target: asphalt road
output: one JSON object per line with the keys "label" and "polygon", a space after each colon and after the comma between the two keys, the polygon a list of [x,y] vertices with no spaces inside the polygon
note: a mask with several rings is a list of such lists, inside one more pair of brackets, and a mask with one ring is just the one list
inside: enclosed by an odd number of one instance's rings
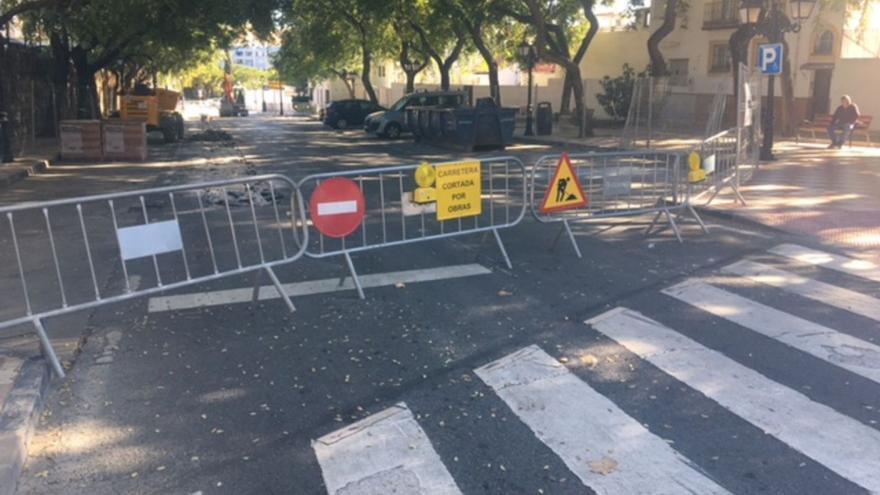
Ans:
{"label": "asphalt road", "polygon": [[[88,331],[67,379],[56,384],[33,442],[19,494],[204,493],[380,494],[395,493],[535,494],[540,493],[739,493],[844,494],[880,491],[880,347],[875,346],[880,326],[880,270],[833,257],[833,249],[760,227],[710,217],[711,234],[686,226],[682,245],[668,231],[645,239],[640,226],[574,226],[584,259],[576,258],[566,243],[549,249],[558,229],[528,220],[502,234],[515,268],[507,269],[494,245],[471,236],[372,251],[353,256],[360,275],[371,281],[364,301],[330,283],[345,271],[340,258],[300,261],[278,270],[283,283],[298,283],[297,312],[289,314],[279,299],[219,304],[227,289],[252,289],[251,277],[236,277],[105,308],[88,314]],[[162,167],[162,157],[139,184],[182,182],[232,174],[278,172],[296,179],[315,172],[443,160],[470,155],[408,143],[373,139],[356,130],[340,133],[300,119],[241,119],[218,124],[236,135],[240,148],[214,151],[234,157],[192,165],[175,154],[180,166]],[[552,150],[520,146],[509,151],[527,163]],[[186,148],[178,151],[194,158],[205,149]]]}

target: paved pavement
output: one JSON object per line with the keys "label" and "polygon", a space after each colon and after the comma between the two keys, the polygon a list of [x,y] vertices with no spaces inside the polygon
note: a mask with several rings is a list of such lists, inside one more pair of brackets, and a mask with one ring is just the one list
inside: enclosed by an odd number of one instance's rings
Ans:
{"label": "paved pavement", "polygon": [[[499,493],[863,493],[880,491],[880,350],[878,346],[880,270],[801,234],[762,228],[749,222],[710,216],[710,236],[688,226],[682,246],[667,232],[645,239],[641,226],[576,225],[575,231],[585,259],[577,259],[566,244],[549,250],[557,229],[528,221],[503,234],[515,268],[509,271],[492,245],[481,246],[477,235],[355,255],[361,274],[371,282],[365,301],[327,281],[339,280],[340,260],[304,260],[279,271],[299,310],[291,315],[267,288],[260,302],[235,301],[234,293],[252,291],[253,279],[238,277],[100,309],[69,326],[85,337],[66,355],[73,365],[67,380],[56,384],[33,442],[19,494],[191,493]],[[186,181],[232,173],[278,172],[299,178],[311,172],[444,159],[465,154],[370,138],[357,131],[338,133],[304,121],[247,119],[217,122],[239,136],[240,148],[180,148],[143,167],[107,167],[45,178],[44,195],[63,195],[81,172],[106,189]],[[509,151],[528,161],[550,149],[523,145]],[[28,178],[16,194],[40,194],[27,188]]]}
{"label": "paved pavement", "polygon": [[786,231],[810,235],[827,244],[847,248],[868,256],[875,256],[880,243],[880,223],[877,218],[880,207],[880,149],[855,147],[841,150],[827,150],[820,144],[795,146],[791,143],[783,143],[779,147],[779,161],[762,165],[750,182],[741,188],[748,204],[745,208],[734,205],[730,194],[724,195],[716,204],[722,209]]}

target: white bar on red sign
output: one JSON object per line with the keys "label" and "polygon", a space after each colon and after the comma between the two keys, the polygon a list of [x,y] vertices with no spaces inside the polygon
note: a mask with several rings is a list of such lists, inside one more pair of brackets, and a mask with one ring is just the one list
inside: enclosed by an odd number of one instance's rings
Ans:
{"label": "white bar on red sign", "polygon": [[339,201],[335,202],[319,203],[317,209],[317,214],[320,216],[324,216],[357,213],[358,209],[358,204],[356,200],[350,200],[346,201]]}

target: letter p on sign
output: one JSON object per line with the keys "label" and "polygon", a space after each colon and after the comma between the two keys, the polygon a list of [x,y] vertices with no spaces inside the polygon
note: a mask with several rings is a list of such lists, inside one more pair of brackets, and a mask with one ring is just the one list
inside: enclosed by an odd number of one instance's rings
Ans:
{"label": "letter p on sign", "polygon": [[759,67],[763,75],[779,75],[782,71],[783,47],[782,43],[774,43],[772,44],[765,44],[759,45]]}

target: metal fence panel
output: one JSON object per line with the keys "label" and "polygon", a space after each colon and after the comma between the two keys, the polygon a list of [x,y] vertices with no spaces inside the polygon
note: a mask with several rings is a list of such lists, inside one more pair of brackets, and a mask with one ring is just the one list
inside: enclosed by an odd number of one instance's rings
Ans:
{"label": "metal fence panel", "polygon": [[708,206],[723,189],[730,187],[738,199],[743,200],[739,190],[740,174],[740,154],[739,129],[732,128],[705,139],[695,151],[700,155],[701,170],[705,173],[705,179],[691,184],[691,202]]}
{"label": "metal fence panel", "polygon": [[688,202],[686,174],[682,175],[679,155],[675,153],[652,151],[637,152],[591,153],[569,155],[572,166],[588,201],[587,206],[553,213],[541,213],[540,206],[543,196],[550,187],[550,183],[560,159],[560,155],[549,155],[539,159],[532,170],[529,186],[529,203],[532,214],[540,222],[562,222],[579,257],[580,253],[569,226],[571,221],[655,214],[654,225],[661,215],[665,215],[670,226],[681,242],[680,232],[671,213],[687,211],[702,225],[701,221]]}
{"label": "metal fence panel", "polygon": [[[306,255],[315,258],[345,256],[359,295],[363,296],[350,255],[358,252],[477,233],[493,234],[507,265],[512,266],[497,231],[519,224],[526,212],[526,168],[519,159],[512,157],[481,158],[481,215],[440,221],[431,206],[417,206],[412,201],[412,193],[415,187],[414,174],[419,164],[400,166],[354,170],[311,175],[301,180],[299,186],[304,196],[309,197],[322,182],[332,178],[345,177],[357,183],[365,199],[365,217],[360,226],[348,236],[338,239],[326,237],[311,225]],[[438,167],[457,162],[431,164]]]}
{"label": "metal fence panel", "polygon": [[[46,354],[58,375],[64,375],[43,328],[45,318],[242,273],[264,270],[281,291],[272,267],[298,259],[304,254],[308,237],[301,195],[296,184],[283,175],[266,175],[236,179],[0,207],[0,221],[6,224],[0,239],[0,289],[5,298],[0,313],[0,330],[27,323],[35,326]],[[281,293],[289,307],[294,307],[285,294]]]}

